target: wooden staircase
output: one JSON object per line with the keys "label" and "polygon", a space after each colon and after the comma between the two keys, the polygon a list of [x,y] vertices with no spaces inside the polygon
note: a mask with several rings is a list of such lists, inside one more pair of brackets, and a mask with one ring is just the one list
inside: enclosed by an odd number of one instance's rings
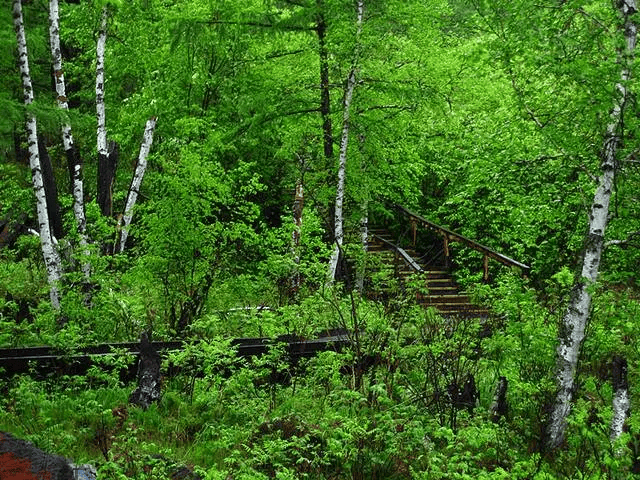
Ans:
{"label": "wooden staircase", "polygon": [[373,256],[372,264],[377,265],[377,271],[385,270],[396,277],[402,286],[417,281],[424,287],[424,293],[416,293],[416,301],[425,307],[435,307],[440,314],[446,317],[459,316],[481,318],[489,317],[489,311],[484,307],[473,304],[469,296],[461,290],[448,268],[442,264],[427,264],[422,261],[419,253],[412,248],[403,249],[396,246],[391,234],[386,229],[372,229],[369,234],[368,249],[369,254]]}

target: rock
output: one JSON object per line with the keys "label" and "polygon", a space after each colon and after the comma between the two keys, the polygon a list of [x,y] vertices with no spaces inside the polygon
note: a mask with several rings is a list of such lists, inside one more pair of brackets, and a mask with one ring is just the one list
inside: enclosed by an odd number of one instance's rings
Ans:
{"label": "rock", "polygon": [[74,480],[97,480],[97,473],[96,469],[92,465],[86,464],[78,465],[70,464],[74,476]]}
{"label": "rock", "polygon": [[[0,480],[39,480],[43,479],[54,480],[75,480],[72,468],[66,459],[60,456],[49,454],[39,449],[29,442],[16,438],[5,432],[0,432]],[[87,480],[95,480],[95,478],[88,477]]]}

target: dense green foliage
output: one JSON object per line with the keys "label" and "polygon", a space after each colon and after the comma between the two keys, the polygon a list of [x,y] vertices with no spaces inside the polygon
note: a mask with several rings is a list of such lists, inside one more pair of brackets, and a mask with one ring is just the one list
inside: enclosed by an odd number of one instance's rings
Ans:
{"label": "dense green foliage", "polygon": [[[39,447],[98,465],[101,478],[166,478],[168,468],[153,455],[159,454],[194,467],[206,479],[313,478],[337,479],[628,478],[640,471],[638,320],[640,316],[640,186],[637,103],[628,106],[607,240],[630,240],[608,245],[594,299],[566,445],[553,455],[542,448],[545,420],[553,397],[557,331],[577,272],[602,144],[620,71],[621,23],[611,3],[584,0],[535,5],[521,0],[368,1],[360,46],[355,46],[355,2],[343,0],[154,0],[61,2],[61,38],[70,111],[59,112],[51,85],[46,0],[33,0],[23,5],[35,96],[34,112],[53,163],[67,234],[58,244],[65,260],[60,312],[51,309],[39,240],[26,233],[0,249],[0,347],[51,344],[68,351],[85,344],[135,340],[143,329],[158,339],[187,339],[191,347],[164,360],[182,370],[165,381],[162,401],[145,412],[126,404],[132,385],[122,385],[117,374],[132,359],[115,355],[110,369],[93,368],[85,377],[37,378],[28,375],[0,380],[0,428],[35,441]],[[494,313],[490,320],[446,319],[415,304],[415,286],[400,286],[378,271],[368,285],[386,289],[384,299],[367,298],[343,284],[325,286],[326,263],[330,255],[343,91],[355,48],[359,48],[359,82],[354,94],[346,194],[346,255],[374,270],[362,257],[357,237],[363,204],[368,203],[370,223],[388,226],[407,238],[407,226],[396,219],[390,206],[395,202],[531,266],[526,278],[492,263],[492,284],[481,284],[482,257],[457,244],[452,247],[461,283]],[[24,112],[9,5],[1,7],[0,18],[0,221],[35,227],[35,205],[25,150]],[[107,254],[117,237],[116,219],[103,217],[96,202],[95,41],[103,5],[110,11],[105,68],[108,136],[119,144],[120,162],[114,187],[114,212],[122,213],[146,118],[159,116],[154,142],[125,252]],[[238,359],[228,341],[235,337],[311,336],[335,327],[359,332],[351,347],[291,365],[278,344],[264,357]],[[89,259],[79,249],[60,125],[69,120],[84,163]],[[625,434],[613,445],[609,439],[612,393],[609,366],[615,354],[627,358],[632,404]],[[293,192],[298,180],[304,183],[305,199],[298,260],[291,254]],[[491,422],[490,406],[499,377],[508,378],[509,416]],[[452,401],[451,387],[461,387],[471,374],[480,397],[473,410]],[[329,94],[331,131],[323,130],[322,94]],[[334,155],[325,154],[327,133],[333,137]],[[327,91],[320,81],[323,64],[329,73]],[[292,290],[291,278],[299,272],[302,287]],[[85,279],[80,266],[91,264],[91,280]],[[323,57],[319,25],[326,26]],[[628,87],[636,92],[635,69]]]}

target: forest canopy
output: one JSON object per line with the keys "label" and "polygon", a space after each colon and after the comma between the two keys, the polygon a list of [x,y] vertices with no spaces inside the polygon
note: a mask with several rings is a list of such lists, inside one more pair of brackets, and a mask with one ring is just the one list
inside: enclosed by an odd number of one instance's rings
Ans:
{"label": "forest canopy", "polygon": [[[152,463],[153,454],[177,458],[207,478],[624,478],[640,473],[640,428],[636,411],[640,357],[636,348],[640,303],[640,174],[635,2],[485,0],[59,0],[12,0],[0,12],[0,348],[51,345],[70,355],[89,344],[137,341],[143,330],[156,340],[183,340],[187,348],[163,358],[180,372],[166,378],[162,400],[145,410],[127,404],[130,386],[118,376],[133,359],[121,352],[82,376],[5,375],[1,376],[0,428],[60,454],[98,465],[99,478],[162,478],[170,471]],[[338,331],[349,337],[349,344],[294,363],[277,341],[265,356],[234,356],[236,338],[314,338]],[[455,301],[474,306],[466,315],[451,314]]]}

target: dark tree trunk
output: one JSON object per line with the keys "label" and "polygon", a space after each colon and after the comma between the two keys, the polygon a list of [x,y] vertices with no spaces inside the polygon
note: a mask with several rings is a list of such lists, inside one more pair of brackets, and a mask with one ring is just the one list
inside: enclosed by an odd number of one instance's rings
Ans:
{"label": "dark tree trunk", "polygon": [[466,408],[470,414],[475,407],[478,397],[478,393],[473,375],[469,374],[461,386],[454,383],[449,385],[448,390],[449,395],[454,406],[459,409]]}
{"label": "dark tree trunk", "polygon": [[332,124],[330,115],[331,111],[330,104],[329,73],[328,56],[325,38],[327,27],[324,16],[324,7],[323,0],[317,0],[317,4],[318,12],[316,28],[319,44],[321,93],[321,112],[323,123],[324,154],[327,160],[333,157],[333,143]]}
{"label": "dark tree trunk", "polygon": [[508,387],[508,382],[506,377],[502,376],[499,378],[494,399],[490,411],[492,421],[496,423],[502,418],[506,418],[508,415],[508,404],[506,399],[506,395]]}
{"label": "dark tree trunk", "polygon": [[150,341],[146,332],[142,332],[140,339],[140,351],[138,367],[138,386],[134,392],[129,396],[129,402],[139,406],[145,410],[154,402],[159,400],[161,396],[161,379],[160,374],[161,358],[154,348]]}
{"label": "dark tree trunk", "polygon": [[115,179],[118,160],[118,146],[116,142],[110,141],[107,155],[99,154],[98,159],[98,182],[97,189],[98,193],[97,198],[98,204],[103,215],[110,218],[113,214],[112,198],[113,194],[113,186]]}
{"label": "dark tree trunk", "polygon": [[10,213],[0,220],[0,249],[13,245],[13,244],[19,236],[27,232],[28,228],[25,224],[28,221],[26,213],[21,213],[15,216]]}
{"label": "dark tree trunk", "polygon": [[14,147],[14,152],[16,161],[20,164],[27,165],[29,164],[29,153],[28,149],[23,148],[23,137],[16,128],[13,133]]}
{"label": "dark tree trunk", "polygon": [[38,137],[38,146],[46,200],[50,226],[51,231],[56,239],[61,239],[64,235],[62,225],[62,220],[60,207],[58,197],[58,192],[51,162],[47,149],[42,139]]}
{"label": "dark tree trunk", "polygon": [[[171,306],[171,328],[175,330],[178,334],[182,333],[202,312],[208,297],[208,293],[213,283],[213,275],[207,274],[201,281],[199,285],[194,288],[190,293],[188,299],[175,304]],[[179,308],[179,316],[176,310]]]}

